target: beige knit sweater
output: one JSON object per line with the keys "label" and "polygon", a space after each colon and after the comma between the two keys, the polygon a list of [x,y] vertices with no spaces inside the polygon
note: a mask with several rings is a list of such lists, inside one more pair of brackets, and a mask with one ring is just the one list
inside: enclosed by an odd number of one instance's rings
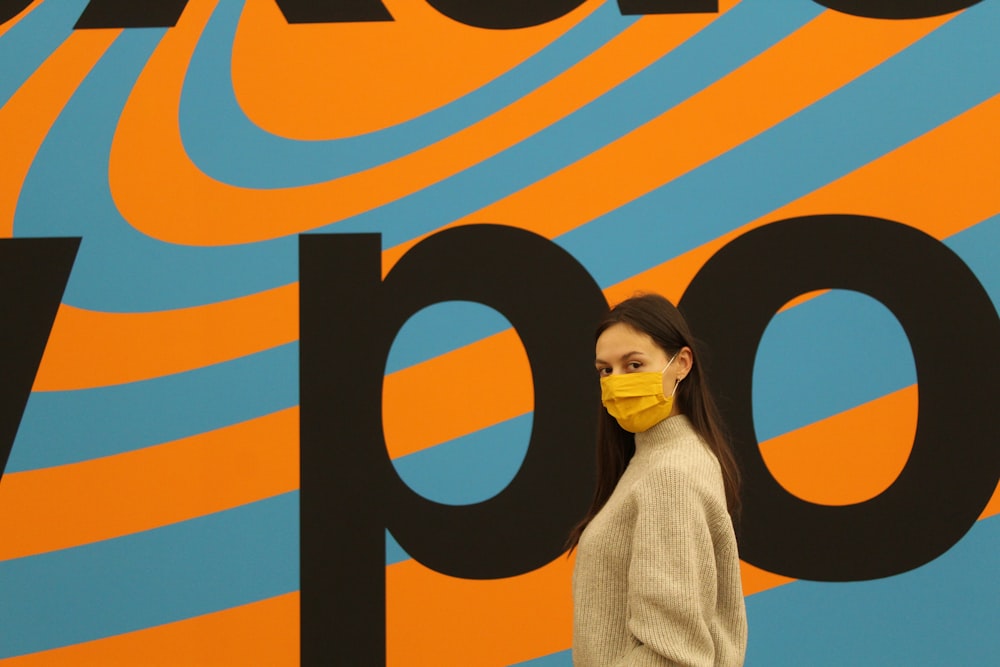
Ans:
{"label": "beige knit sweater", "polygon": [[583,532],[578,547],[573,582],[574,608],[573,658],[575,667],[731,666],[744,664],[747,630],[736,541],[727,510],[720,465],[684,415],[669,418],[636,436],[636,453],[606,504]]}

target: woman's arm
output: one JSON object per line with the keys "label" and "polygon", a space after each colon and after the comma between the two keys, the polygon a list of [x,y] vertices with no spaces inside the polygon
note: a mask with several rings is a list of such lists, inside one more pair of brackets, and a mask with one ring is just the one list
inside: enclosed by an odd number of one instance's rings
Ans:
{"label": "woman's arm", "polygon": [[710,515],[719,510],[709,506],[718,503],[700,477],[683,468],[655,468],[635,488],[637,513],[628,578],[629,630],[638,643],[618,664],[622,667],[681,665],[695,667],[715,665],[715,648],[711,626],[715,612],[718,585],[715,552],[710,525]]}

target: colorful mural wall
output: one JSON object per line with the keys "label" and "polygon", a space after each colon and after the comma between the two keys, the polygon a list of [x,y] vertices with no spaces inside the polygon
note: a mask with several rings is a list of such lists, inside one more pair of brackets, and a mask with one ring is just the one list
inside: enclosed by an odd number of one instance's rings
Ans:
{"label": "colorful mural wall", "polygon": [[593,411],[592,324],[605,306],[639,291],[658,291],[678,302],[712,352],[709,365],[748,478],[742,548],[750,631],[747,665],[985,665],[1000,656],[999,430],[993,420],[1000,383],[1000,3],[995,0],[627,0],[463,1],[457,0],[200,0],[123,4],[107,0],[0,1],[0,306],[3,316],[0,464],[0,665],[385,665],[569,667],[572,561],[560,545],[590,496]]}

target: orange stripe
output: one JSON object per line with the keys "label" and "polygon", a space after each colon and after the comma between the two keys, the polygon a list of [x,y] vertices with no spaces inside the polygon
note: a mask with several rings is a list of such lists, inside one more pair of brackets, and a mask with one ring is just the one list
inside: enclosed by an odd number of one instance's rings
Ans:
{"label": "orange stripe", "polygon": [[[395,21],[341,24],[288,25],[274,3],[248,3],[243,11],[233,49],[233,83],[238,100],[250,119],[268,133],[305,140],[318,140],[358,135],[390,127],[432,111],[480,87],[507,72],[555,40],[593,11],[601,3],[591,0],[559,20],[529,29],[512,31],[476,29],[446,17],[426,3],[409,0],[388,0],[385,4]],[[422,85],[431,79],[434,85]]]}
{"label": "orange stripe", "polygon": [[293,408],[219,430],[168,443],[118,455],[41,470],[5,474],[0,482],[0,561],[81,545],[142,531],[220,511],[298,489],[298,408]]}
{"label": "orange stripe", "polygon": [[22,185],[38,150],[55,120],[79,84],[121,31],[79,31],[70,35],[0,109],[0,142],[5,153],[0,161],[0,236],[12,237],[15,210]]}
{"label": "orange stripe", "polygon": [[980,520],[1000,514],[1000,482],[998,485],[993,495],[981,514],[979,518]]}
{"label": "orange stripe", "polygon": [[848,505],[871,499],[889,487],[906,465],[916,430],[918,403],[916,386],[912,386],[850,410],[836,418],[822,420],[768,441],[762,448],[765,462],[773,475],[789,492],[805,500],[826,505]]}
{"label": "orange stripe", "polygon": [[298,337],[298,283],[244,297],[203,306],[178,310],[146,313],[102,313],[62,305],[59,310],[33,388],[37,391],[68,390],[127,383],[212,365],[296,341]]}
{"label": "orange stripe", "polygon": [[[208,178],[193,166],[183,151],[176,115],[186,63],[209,13],[200,5],[188,8],[178,25],[164,37],[136,84],[122,115],[110,157],[111,191],[122,215],[140,231],[161,240],[194,245],[209,245],[259,241],[305,231],[372,209],[428,186],[479,162],[536,132],[604,92],[593,85],[623,80],[650,61],[653,51],[645,40],[634,51],[613,49],[623,62],[608,63],[604,58],[584,60],[579,74],[557,80],[479,123],[426,148],[379,167],[321,184],[295,188],[257,190],[228,186]],[[714,19],[715,15],[702,16],[660,23],[654,43],[662,53]],[[651,29],[643,18],[617,38],[632,44],[636,35],[648,39]],[[219,210],[240,221],[238,226],[216,224]],[[611,75],[600,74],[599,63],[611,65]],[[164,181],[174,184],[168,191],[162,187]]]}
{"label": "orange stripe", "polygon": [[494,580],[469,580],[450,577],[434,572],[411,560],[387,567],[387,665],[403,667],[414,665],[507,665],[563,650],[570,645],[572,629],[571,578],[573,559],[560,557],[544,567],[514,578]]}
{"label": "orange stripe", "polygon": [[173,667],[181,666],[242,667],[253,665],[272,667],[294,667],[299,665],[299,593],[285,595],[207,615],[112,637],[22,656],[0,660],[2,667],[108,667],[112,666]]}

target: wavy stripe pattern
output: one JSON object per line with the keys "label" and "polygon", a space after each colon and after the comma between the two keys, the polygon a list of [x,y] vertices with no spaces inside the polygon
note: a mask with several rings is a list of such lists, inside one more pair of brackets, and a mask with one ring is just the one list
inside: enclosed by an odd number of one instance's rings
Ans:
{"label": "wavy stripe pattern", "polygon": [[[578,258],[613,302],[641,288],[677,298],[706,259],[731,238],[772,220],[813,213],[856,213],[897,219],[939,238],[968,264],[996,303],[1000,303],[1000,78],[1000,2],[982,2],[957,14],[916,21],[876,21],[840,14],[804,0],[721,1],[719,14],[622,17],[615,3],[591,0],[556,22],[520,31],[481,32],[455,23],[417,2],[386,1],[397,22],[378,25],[287,26],[269,3],[191,0],[174,29],[72,31],[84,0],[36,1],[0,29],[0,135],[6,148],[0,171],[0,223],[8,236],[83,236],[83,242],[0,487],[0,661],[4,664],[183,664],[210,655],[212,664],[297,664],[298,514],[297,233],[382,233],[384,272],[419,239],[450,226],[486,221],[522,227],[548,237]],[[833,291],[794,303],[773,318],[757,354],[753,413],[764,456],[776,477],[802,497],[831,504],[857,503],[882,491],[905,465],[919,407],[913,362],[905,334],[887,309],[862,295]],[[509,482],[522,462],[532,427],[531,372],[519,340],[504,316],[477,304],[445,302],[420,312],[397,334],[386,370],[384,406],[387,447],[403,480],[439,503],[468,504],[493,496]],[[987,621],[995,615],[996,528],[997,494],[972,532],[943,557],[911,573],[879,582],[825,585],[794,581],[744,565],[752,634],[748,664],[821,664],[825,656],[850,655],[851,664],[919,663],[931,656],[982,663],[1000,649]],[[390,664],[570,665],[569,559],[509,580],[478,582],[445,578],[414,563],[387,533],[388,645]],[[496,378],[490,399],[451,396],[459,417],[429,424],[456,373],[471,367]],[[363,77],[343,70],[347,52],[367,56]],[[944,613],[963,622],[960,635],[936,633]],[[832,348],[871,370],[854,380]],[[400,52],[371,47],[390,30]],[[417,45],[420,56],[401,64],[399,54]]]}

